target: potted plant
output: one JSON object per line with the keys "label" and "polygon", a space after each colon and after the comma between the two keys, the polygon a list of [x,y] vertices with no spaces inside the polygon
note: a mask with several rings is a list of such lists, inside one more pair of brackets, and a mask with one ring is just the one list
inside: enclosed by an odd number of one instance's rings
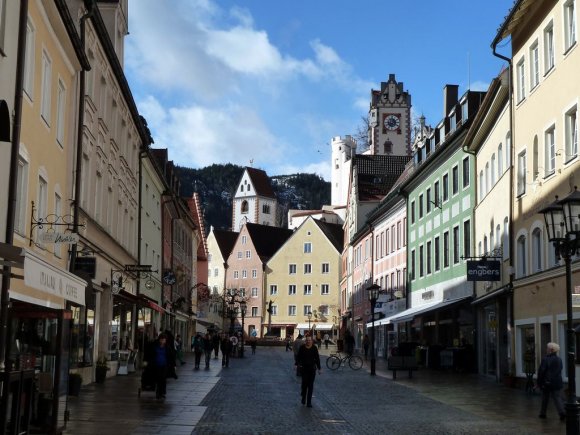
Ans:
{"label": "potted plant", "polygon": [[69,373],[69,382],[68,387],[69,395],[72,396],[78,397],[79,395],[82,384],[83,379],[81,375],[78,373]]}
{"label": "potted plant", "polygon": [[102,383],[105,381],[107,373],[110,369],[107,358],[103,356],[99,358],[96,361],[95,380],[98,383]]}

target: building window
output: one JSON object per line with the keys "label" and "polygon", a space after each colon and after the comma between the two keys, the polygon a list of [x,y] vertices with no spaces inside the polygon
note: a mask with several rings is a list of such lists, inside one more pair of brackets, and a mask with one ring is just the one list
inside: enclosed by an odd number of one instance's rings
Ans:
{"label": "building window", "polygon": [[516,64],[517,90],[517,102],[520,103],[525,97],[525,59],[523,58]]}
{"label": "building window", "polygon": [[555,127],[553,126],[545,132],[545,153],[545,176],[548,176],[554,173],[555,169]]}
{"label": "building window", "polygon": [[252,269],[252,278],[257,278],[257,269]]}
{"label": "building window", "polygon": [[296,293],[296,285],[295,285],[292,284],[288,286],[288,294],[291,295],[295,295]]}
{"label": "building window", "polygon": [[245,270],[242,270],[242,277],[243,279],[247,278],[247,270],[243,269]]}
{"label": "building window", "polygon": [[324,274],[328,274],[329,272],[329,263],[322,263],[322,273]]}
{"label": "building window", "polygon": [[26,209],[28,194],[28,174],[29,166],[27,161],[20,155],[18,162],[17,179],[16,205],[15,207],[15,229],[18,234],[23,235],[25,234],[26,218]]}
{"label": "building window", "polygon": [[575,105],[573,108],[566,113],[565,118],[565,129],[566,127],[565,135],[566,135],[565,139],[566,161],[568,161],[576,157],[578,153],[578,136],[577,113],[577,109]]}
{"label": "building window", "polygon": [[431,257],[432,247],[432,242],[428,241],[426,245],[426,264],[427,274],[431,274],[432,272],[432,267],[431,265],[432,261]]}
{"label": "building window", "polygon": [[66,101],[66,90],[63,82],[59,79],[58,83],[57,96],[57,116],[56,125],[57,129],[56,134],[56,138],[58,142],[61,146],[64,146],[65,123]]}
{"label": "building window", "polygon": [[440,205],[440,186],[439,181],[436,181],[434,184],[434,203],[435,207],[439,207]]}
{"label": "building window", "polygon": [[422,277],[424,276],[424,246],[421,245],[419,248],[419,276]]}
{"label": "building window", "polygon": [[251,257],[251,251],[249,250],[248,249],[245,253],[245,255],[246,259],[250,259]]}
{"label": "building window", "polygon": [[288,308],[288,315],[291,316],[296,316],[296,306],[294,305],[289,305]]}
{"label": "building window", "polygon": [[239,273],[238,271],[234,271],[234,279],[238,279],[239,277]]}
{"label": "building window", "polygon": [[564,5],[564,22],[565,44],[565,51],[569,50],[576,42],[576,29],[575,6],[575,0],[568,0]]}
{"label": "building window", "polygon": [[304,264],[304,274],[311,274],[312,272],[312,265],[310,264]]}
{"label": "building window", "polygon": [[531,89],[535,88],[539,83],[539,54],[538,41],[536,40],[530,48],[530,73]]}
{"label": "building window", "polygon": [[462,174],[463,182],[463,188],[465,188],[469,186],[470,182],[470,166],[469,157],[465,157],[463,160]]}
{"label": "building window", "polygon": [[545,73],[551,70],[554,66],[554,41],[553,24],[551,21],[544,31],[544,53]]}
{"label": "building window", "polygon": [[457,194],[458,192],[458,187],[459,183],[458,176],[458,168],[456,165],[452,170],[452,191],[453,195]]}
{"label": "building window", "polygon": [[258,307],[252,307],[251,310],[251,317],[257,317],[258,315]]}
{"label": "building window", "polygon": [[449,267],[449,239],[449,233],[448,231],[444,233],[443,250],[443,264],[444,268]]}
{"label": "building window", "polygon": [[214,268],[214,277],[218,277],[219,275],[219,270],[218,268]]}
{"label": "building window", "polygon": [[243,258],[243,254],[242,251],[238,251],[237,253],[237,257],[238,259],[242,259]]}
{"label": "building window", "polygon": [[311,295],[312,293],[312,286],[309,284],[305,284],[303,287],[304,291],[304,295]]}
{"label": "building window", "polygon": [[411,224],[414,224],[415,222],[415,201],[412,201],[411,204]]}
{"label": "building window", "polygon": [[44,50],[42,56],[42,76],[41,99],[41,115],[45,122],[50,126],[51,122],[50,118],[51,114],[51,103],[52,69],[51,60],[48,55]]}
{"label": "building window", "polygon": [[491,157],[491,165],[490,169],[491,183],[491,187],[492,189],[495,184],[496,180],[496,171],[495,173],[496,167],[496,161],[495,152]]}
{"label": "building window", "polygon": [[543,247],[542,232],[540,228],[536,228],[532,233],[532,268],[532,272],[534,273],[542,271],[543,267]]}
{"label": "building window", "polygon": [[328,295],[329,293],[329,284],[322,284],[321,287],[321,294],[324,295]]}
{"label": "building window", "polygon": [[247,236],[245,235],[243,235],[241,239],[242,245],[248,244],[247,243]]}
{"label": "building window", "polygon": [[247,214],[249,210],[249,206],[248,201],[244,200],[241,205],[241,213],[243,214]]}
{"label": "building window", "polygon": [[523,277],[527,275],[527,254],[526,237],[522,234],[517,240],[517,277],[519,278]]}
{"label": "building window", "polygon": [[271,305],[271,314],[272,316],[276,316],[277,314],[277,305]]}
{"label": "building window", "polygon": [[503,254],[503,258],[504,260],[509,258],[509,224],[507,216],[504,220],[504,227],[502,236]]}
{"label": "building window", "polygon": [[296,264],[289,264],[289,274],[296,274],[297,270],[297,268]]}
{"label": "building window", "polygon": [[30,99],[33,100],[34,80],[35,58],[35,29],[29,17],[27,24],[26,35],[26,46],[25,61],[24,74],[23,89]]}
{"label": "building window", "polygon": [[532,151],[532,180],[535,182],[539,174],[539,147],[537,135],[534,137]]}
{"label": "building window", "polygon": [[426,210],[428,214],[431,210],[431,190],[429,187],[426,191]]}
{"label": "building window", "polygon": [[251,297],[255,298],[258,297],[258,289],[257,287],[253,287],[251,290]]}
{"label": "building window", "polygon": [[440,238],[438,235],[434,240],[434,267],[435,271],[439,271],[440,269]]}
{"label": "building window", "polygon": [[517,195],[520,196],[524,194],[526,190],[526,152],[524,149],[518,156],[518,161],[517,184]]}
{"label": "building window", "polygon": [[[48,215],[47,207],[48,193],[48,185],[46,180],[41,176],[39,176],[38,183],[38,187],[37,206],[35,219],[40,220],[45,220]],[[38,231],[37,233],[37,239],[38,237]],[[44,246],[42,243],[40,246]]]}
{"label": "building window", "polygon": [[466,220],[463,224],[463,242],[464,246],[463,247],[464,257],[467,258],[471,257],[471,251],[470,247],[471,241],[470,235],[471,237],[470,230],[470,220]]}
{"label": "building window", "polygon": [[453,228],[453,260],[454,264],[458,264],[460,260],[460,244],[459,227],[457,226]]}
{"label": "building window", "polygon": [[270,214],[270,205],[268,204],[263,204],[262,208],[262,212],[265,214]]}
{"label": "building window", "polygon": [[500,143],[498,147],[497,157],[498,161],[497,170],[498,168],[498,180],[500,179],[503,174],[503,153],[502,144]]}
{"label": "building window", "polygon": [[270,285],[270,295],[277,295],[278,293],[277,289],[277,285]]}
{"label": "building window", "polygon": [[304,305],[303,308],[303,313],[306,317],[309,313],[312,313],[312,309],[311,305]]}
{"label": "building window", "polygon": [[309,242],[305,242],[304,245],[304,253],[311,253],[312,251],[312,244]]}
{"label": "building window", "polygon": [[419,195],[419,218],[420,220],[423,216],[423,194]]}
{"label": "building window", "polygon": [[415,279],[416,259],[415,250],[412,250],[411,253],[411,280],[413,280]]}
{"label": "building window", "polygon": [[449,191],[448,174],[444,174],[443,177],[442,184],[443,182],[443,201],[447,201],[449,198]]}

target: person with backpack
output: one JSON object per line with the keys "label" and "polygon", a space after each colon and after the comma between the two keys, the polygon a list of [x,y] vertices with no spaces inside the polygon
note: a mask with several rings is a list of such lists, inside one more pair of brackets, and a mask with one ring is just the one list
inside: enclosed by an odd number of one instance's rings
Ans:
{"label": "person with backpack", "polygon": [[198,370],[200,367],[201,356],[203,352],[203,337],[202,339],[201,333],[198,332],[192,340],[192,351],[194,352],[195,360],[194,370]]}

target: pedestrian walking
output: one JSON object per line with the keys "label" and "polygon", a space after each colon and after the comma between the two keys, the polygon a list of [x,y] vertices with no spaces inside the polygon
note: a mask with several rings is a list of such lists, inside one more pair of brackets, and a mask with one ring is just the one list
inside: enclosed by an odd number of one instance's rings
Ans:
{"label": "pedestrian walking", "polygon": [[164,333],[166,337],[166,344],[168,361],[167,366],[167,377],[170,377],[178,380],[178,376],[176,372],[176,357],[175,338],[170,330],[166,330]]}
{"label": "pedestrian walking", "polygon": [[206,333],[203,340],[203,348],[205,356],[205,368],[206,370],[210,368],[210,362],[213,349],[213,345],[212,340],[209,334],[210,333]]}
{"label": "pedestrian walking", "polygon": [[232,344],[228,335],[224,333],[220,343],[220,348],[222,355],[222,367],[229,367],[229,361],[232,348]]}
{"label": "pedestrian walking", "polygon": [[252,338],[251,342],[250,340],[251,352],[252,350],[252,355],[255,355],[256,352],[257,340],[256,338]]}
{"label": "pedestrian walking", "polygon": [[355,339],[351,332],[347,329],[345,332],[344,337],[345,346],[347,355],[351,356],[353,354],[354,350]]}
{"label": "pedestrian walking", "polygon": [[305,338],[305,342],[299,349],[296,363],[297,367],[301,367],[302,378],[301,389],[301,403],[310,408],[312,407],[312,399],[314,382],[316,375],[316,370],[321,375],[321,367],[319,353],[317,347],[313,345],[313,341],[312,337],[308,336]]}
{"label": "pedestrian walking", "polygon": [[168,353],[167,338],[166,334],[162,333],[152,345],[148,347],[145,357],[147,364],[146,370],[153,375],[155,384],[156,398],[159,401],[163,401],[166,396],[166,381],[168,374],[169,357]]}
{"label": "pedestrian walking", "polygon": [[302,375],[300,373],[300,368],[297,363],[297,359],[299,350],[303,343],[304,343],[303,338],[301,334],[300,333],[295,341],[294,339],[293,348],[294,360],[296,368],[296,375],[298,376]]}
{"label": "pedestrian walking", "polygon": [[220,345],[220,338],[217,332],[214,332],[212,338],[212,342],[214,354],[214,359],[217,359]]}
{"label": "pedestrian walking", "polygon": [[368,335],[365,335],[362,342],[364,351],[364,356],[365,360],[367,360],[368,352],[370,344],[370,341]]}
{"label": "pedestrian walking", "polygon": [[286,352],[291,350],[291,337],[289,336],[287,336],[285,340],[285,348]]}
{"label": "pedestrian walking", "polygon": [[200,366],[201,356],[203,352],[203,339],[201,335],[202,334],[198,332],[194,338],[192,340],[192,349],[194,353],[195,358],[195,362],[194,369],[197,370],[201,367]]}
{"label": "pedestrian walking", "polygon": [[181,336],[178,333],[175,338],[175,342],[176,358],[180,363],[182,365],[186,364],[183,358],[183,348]]}
{"label": "pedestrian walking", "polygon": [[539,418],[545,419],[549,398],[552,397],[557,411],[563,422],[566,418],[561,396],[561,392],[563,387],[562,372],[563,364],[561,358],[556,355],[560,348],[558,344],[551,342],[547,344],[547,354],[542,360],[538,372],[537,383],[542,391],[542,403]]}
{"label": "pedestrian walking", "polygon": [[328,333],[325,333],[324,337],[325,349],[328,349],[329,341],[330,341],[330,337]]}

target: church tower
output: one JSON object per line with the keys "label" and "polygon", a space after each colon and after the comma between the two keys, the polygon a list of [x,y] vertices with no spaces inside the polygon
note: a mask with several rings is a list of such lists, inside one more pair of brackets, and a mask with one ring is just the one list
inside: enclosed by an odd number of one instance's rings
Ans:
{"label": "church tower", "polygon": [[368,154],[375,155],[386,155],[411,156],[411,146],[410,142],[411,134],[411,95],[404,89],[403,82],[397,82],[394,74],[390,74],[388,82],[381,82],[381,90],[371,90],[371,101],[369,113],[369,149]]}
{"label": "church tower", "polygon": [[357,145],[356,141],[349,135],[342,137],[338,136],[332,138],[331,144],[332,154],[331,183],[331,205],[336,206],[342,206],[346,205],[348,195],[349,181],[352,159],[356,153]]}
{"label": "church tower", "polygon": [[273,226],[277,226],[277,199],[273,190],[269,179],[265,171],[249,167],[246,167],[241,179],[236,188],[233,199],[232,220],[232,231],[239,231],[245,223],[252,223]]}

